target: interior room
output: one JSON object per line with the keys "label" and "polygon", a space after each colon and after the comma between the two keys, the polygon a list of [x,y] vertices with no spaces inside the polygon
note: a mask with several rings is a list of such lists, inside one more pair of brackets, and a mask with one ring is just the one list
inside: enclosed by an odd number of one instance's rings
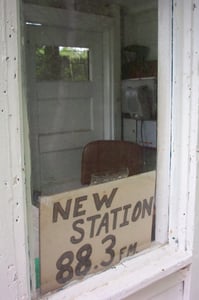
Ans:
{"label": "interior room", "polygon": [[157,123],[157,1],[153,0],[105,0],[101,1],[85,0],[23,0],[23,7],[25,48],[26,87],[29,128],[31,163],[31,186],[34,235],[34,258],[39,258],[39,231],[38,220],[40,196],[52,195],[89,186],[108,182],[151,171],[156,169]]}
{"label": "interior room", "polygon": [[1,153],[0,160],[1,169],[0,192],[1,196],[0,225],[1,231],[0,258],[0,290],[2,299],[47,299],[51,300],[64,299],[121,299],[125,300],[156,299],[198,299],[199,287],[197,280],[199,267],[199,183],[198,179],[199,123],[198,105],[199,99],[199,39],[198,35],[199,21],[199,1],[163,0],[152,1],[148,0],[0,0],[1,55],[0,126]]}
{"label": "interior room", "polygon": [[[82,186],[81,174],[82,156],[83,148],[90,142],[101,140],[114,140],[134,142],[142,147],[142,167],[138,172],[143,172],[155,169],[156,162],[157,102],[157,1],[105,0],[101,1],[67,0],[54,1],[50,0],[25,0],[24,5],[25,32],[26,40],[27,94],[31,149],[33,202],[37,201],[39,195],[51,194],[77,188]],[[66,22],[61,28],[56,19],[56,13],[58,18],[61,10],[72,11],[82,13],[82,20],[73,20],[72,30]],[[120,176],[120,171],[127,176],[129,172],[127,162],[110,170],[105,169],[93,166],[92,173],[103,176],[104,180],[109,180],[110,176],[107,172]],[[84,22],[84,14],[87,19],[87,24],[82,26]]]}

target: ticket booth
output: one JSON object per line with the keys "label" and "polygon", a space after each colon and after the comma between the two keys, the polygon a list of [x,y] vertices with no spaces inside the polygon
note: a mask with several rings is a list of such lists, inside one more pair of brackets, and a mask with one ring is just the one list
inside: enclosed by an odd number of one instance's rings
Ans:
{"label": "ticket booth", "polygon": [[[0,20],[1,36],[0,51],[1,59],[0,124],[1,154],[0,159],[1,197],[0,224],[2,239],[0,246],[0,291],[2,299],[155,299],[197,299],[199,293],[197,281],[199,261],[198,256],[198,117],[199,86],[198,82],[199,40],[197,35],[199,8],[199,1],[120,1],[114,0],[92,1],[77,0],[73,1],[10,1],[2,0],[0,4]],[[130,116],[124,115],[122,104],[122,80],[129,80],[129,76],[143,78],[143,73],[147,76],[156,76],[157,98],[152,112],[145,97],[140,112],[147,106],[143,114]],[[143,136],[141,124],[152,120],[156,123],[155,150],[152,162],[144,149],[152,148],[141,143]],[[123,118],[139,124],[139,141],[124,138]],[[147,58],[136,51],[144,47],[151,49]]]}

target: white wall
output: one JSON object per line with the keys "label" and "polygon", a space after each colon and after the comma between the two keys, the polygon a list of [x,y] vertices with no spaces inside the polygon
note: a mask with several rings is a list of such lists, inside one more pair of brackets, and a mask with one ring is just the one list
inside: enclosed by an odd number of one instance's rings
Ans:
{"label": "white wall", "polygon": [[157,10],[153,9],[134,14],[132,15],[126,15],[124,18],[124,23],[123,27],[124,33],[124,39],[123,37],[124,46],[135,44],[147,46],[151,49],[150,50],[149,55],[147,59],[150,60],[156,60],[157,58],[157,39],[158,25],[158,21]]}
{"label": "white wall", "polygon": [[10,1],[0,0],[0,24],[1,32],[0,55],[0,70],[0,143],[1,147],[0,164],[0,199],[1,203],[0,216],[0,231],[1,235],[0,250],[0,299],[10,300],[23,299],[30,299],[29,294],[29,284],[30,280],[28,270],[29,268],[26,223],[25,186],[23,150],[22,140],[23,132],[22,134],[21,93],[21,68],[20,45],[19,6],[19,0]]}

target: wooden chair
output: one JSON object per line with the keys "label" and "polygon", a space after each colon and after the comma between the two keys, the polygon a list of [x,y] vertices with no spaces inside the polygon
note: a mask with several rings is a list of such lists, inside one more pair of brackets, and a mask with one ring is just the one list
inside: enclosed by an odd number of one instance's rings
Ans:
{"label": "wooden chair", "polygon": [[81,176],[81,182],[83,185],[91,183],[91,178],[93,174],[112,173],[117,173],[126,169],[128,170],[128,176],[138,174],[143,172],[143,151],[141,146],[135,143],[127,141],[113,140],[98,140],[89,143],[84,147],[82,155]]}

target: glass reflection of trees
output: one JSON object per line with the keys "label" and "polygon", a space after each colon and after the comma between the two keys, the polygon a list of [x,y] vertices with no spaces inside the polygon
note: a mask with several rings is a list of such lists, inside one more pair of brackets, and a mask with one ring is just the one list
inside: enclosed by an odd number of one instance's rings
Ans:
{"label": "glass reflection of trees", "polygon": [[43,46],[36,49],[36,77],[38,81],[45,80],[56,80],[77,81],[85,81],[89,80],[89,49],[85,48],[81,48],[52,46]]}

